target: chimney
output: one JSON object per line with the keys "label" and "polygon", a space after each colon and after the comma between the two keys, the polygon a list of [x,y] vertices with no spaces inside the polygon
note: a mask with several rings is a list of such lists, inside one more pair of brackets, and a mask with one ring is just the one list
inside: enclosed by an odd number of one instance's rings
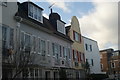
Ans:
{"label": "chimney", "polygon": [[51,14],[52,12],[52,7],[51,9]]}

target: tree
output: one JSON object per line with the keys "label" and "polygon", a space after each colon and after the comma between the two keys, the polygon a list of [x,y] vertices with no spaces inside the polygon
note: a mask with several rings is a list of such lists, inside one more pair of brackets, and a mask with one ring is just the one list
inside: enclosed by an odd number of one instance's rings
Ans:
{"label": "tree", "polygon": [[83,64],[83,66],[85,70],[86,78],[89,78],[90,72],[90,65],[88,61],[86,60],[85,64]]}
{"label": "tree", "polygon": [[[17,34],[16,32],[17,38],[16,36],[16,41],[12,41],[15,46],[16,44],[16,48],[14,50],[13,47],[9,47],[9,48],[3,46],[3,48],[2,53],[5,54],[7,54],[2,56],[5,61],[5,62],[2,63],[3,67],[2,73],[3,71],[3,75],[2,79],[9,78],[12,80],[17,79],[15,78],[19,78],[17,77],[22,73],[23,78],[27,78],[30,71],[29,69],[31,64],[32,66],[33,64],[34,59],[35,55],[32,53],[31,52],[32,48],[31,39],[29,35],[21,34],[19,29],[16,29]],[[6,44],[8,43],[6,42],[2,42]]]}

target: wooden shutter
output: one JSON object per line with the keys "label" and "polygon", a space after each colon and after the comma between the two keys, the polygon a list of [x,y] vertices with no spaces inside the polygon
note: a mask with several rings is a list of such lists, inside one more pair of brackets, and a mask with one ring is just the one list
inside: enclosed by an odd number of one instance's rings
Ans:
{"label": "wooden shutter", "polygon": [[74,49],[73,52],[73,60],[75,60],[74,54],[75,56]]}
{"label": "wooden shutter", "polygon": [[73,38],[75,41],[75,31],[73,31]]}
{"label": "wooden shutter", "polygon": [[79,34],[80,44],[82,42],[81,38],[81,34]]}
{"label": "wooden shutter", "polygon": [[77,50],[77,57],[79,63],[79,52]]}
{"label": "wooden shutter", "polygon": [[85,56],[83,52],[83,60],[85,63]]}
{"label": "wooden shutter", "polygon": [[81,52],[79,52],[79,57],[80,61],[82,61],[81,58]]}

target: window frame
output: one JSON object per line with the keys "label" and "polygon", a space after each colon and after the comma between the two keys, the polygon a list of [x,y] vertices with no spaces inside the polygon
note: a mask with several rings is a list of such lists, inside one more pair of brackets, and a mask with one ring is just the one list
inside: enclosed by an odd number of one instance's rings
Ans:
{"label": "window frame", "polygon": [[[41,23],[43,23],[43,16],[42,15],[43,13],[41,9],[37,7],[30,3],[28,5],[28,17],[29,17]],[[32,11],[31,12],[33,13],[31,17],[30,13],[30,6],[32,6]],[[35,15],[36,13],[36,17],[35,19]],[[35,10],[36,7],[36,12]],[[40,20],[39,18],[40,16]],[[40,15],[39,16],[39,14],[40,14]]]}
{"label": "window frame", "polygon": [[[45,39],[41,39],[41,55],[45,57],[47,52],[46,49],[46,41]],[[44,41],[45,43],[45,47],[44,45],[45,48],[42,48],[42,41]],[[45,53],[43,55],[42,51],[43,49]]]}
{"label": "window frame", "polygon": [[47,49],[47,55],[50,56],[50,42],[51,41],[47,40],[47,47],[46,45]]}
{"label": "window frame", "polygon": [[82,39],[81,36],[82,35],[74,30],[73,31],[73,40],[79,43],[81,43]]}

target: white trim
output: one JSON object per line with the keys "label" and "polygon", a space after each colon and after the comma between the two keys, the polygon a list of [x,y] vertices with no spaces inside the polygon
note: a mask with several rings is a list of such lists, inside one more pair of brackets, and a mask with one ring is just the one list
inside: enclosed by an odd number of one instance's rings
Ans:
{"label": "white trim", "polygon": [[[38,48],[38,54],[42,55],[41,54],[41,39],[42,38],[38,37],[38,45],[39,43]],[[39,45],[40,47],[40,53],[39,50]]]}
{"label": "white trim", "polygon": [[[28,5],[28,17],[29,17],[41,23],[43,23],[43,18],[42,14],[43,14],[42,10],[35,6],[29,3]],[[29,14],[30,13],[29,9],[29,5],[32,5],[33,9],[32,8],[33,13],[33,17],[32,18]],[[38,18],[38,10],[41,11],[41,16],[40,14],[41,20],[38,19]],[[37,12],[36,16],[37,14],[37,18],[36,20],[34,16],[35,12],[35,7],[37,10],[36,14]]]}
{"label": "white trim", "polygon": [[[50,40],[47,40],[47,56],[50,56]],[[48,44],[49,42],[49,46]]]}

